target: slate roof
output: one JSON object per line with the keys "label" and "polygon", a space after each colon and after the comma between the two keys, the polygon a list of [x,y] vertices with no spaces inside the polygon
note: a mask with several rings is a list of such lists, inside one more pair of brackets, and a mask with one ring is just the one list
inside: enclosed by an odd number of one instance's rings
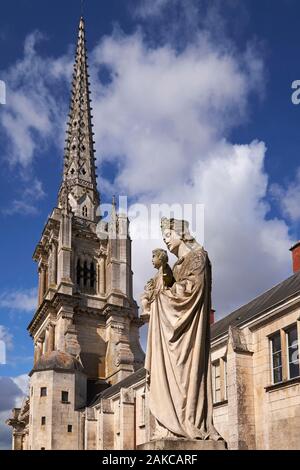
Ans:
{"label": "slate roof", "polygon": [[134,384],[138,382],[145,377],[146,371],[144,368],[140,368],[140,369],[130,375],[121,381],[114,385],[108,388],[104,391],[96,395],[95,399],[92,402],[89,406],[94,406],[99,403],[101,399],[106,399],[110,397],[119,392],[121,388],[128,388]]}
{"label": "slate roof", "polygon": [[213,340],[227,332],[230,325],[238,326],[255,317],[262,314],[268,310],[285,302],[290,298],[300,294],[300,272],[298,272],[287,279],[268,290],[251,301],[215,323],[211,328],[211,340]]}

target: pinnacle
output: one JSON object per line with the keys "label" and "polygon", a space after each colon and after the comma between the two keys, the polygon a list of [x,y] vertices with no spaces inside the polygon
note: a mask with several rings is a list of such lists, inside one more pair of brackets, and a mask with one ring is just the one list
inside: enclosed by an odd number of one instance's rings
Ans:
{"label": "pinnacle", "polygon": [[88,187],[93,193],[95,198],[99,201],[99,196],[97,188],[96,178],[95,153],[93,144],[92,119],[90,101],[90,96],[87,59],[87,52],[85,42],[85,25],[83,17],[80,18],[77,44],[75,57],[73,77],[71,83],[71,91],[70,106],[66,134],[66,144],[64,158],[63,183],[68,182],[72,185],[80,187]]}

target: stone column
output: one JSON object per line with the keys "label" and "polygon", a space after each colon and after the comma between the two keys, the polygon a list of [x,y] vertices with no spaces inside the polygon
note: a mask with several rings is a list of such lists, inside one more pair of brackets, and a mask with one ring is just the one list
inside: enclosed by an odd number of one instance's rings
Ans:
{"label": "stone column", "polygon": [[23,445],[23,432],[13,431],[12,446],[12,450],[23,450],[22,443]]}
{"label": "stone column", "polygon": [[36,346],[37,344],[37,349],[36,358],[37,362],[38,362],[43,353],[43,340],[39,338],[37,341]]}
{"label": "stone column", "polygon": [[119,224],[118,226],[119,230],[118,235],[119,251],[118,255],[120,276],[120,283],[119,287],[122,292],[130,298],[132,298],[132,281],[131,258],[131,241],[129,237],[129,222],[125,214],[119,214],[118,220]]}
{"label": "stone column", "polygon": [[39,304],[41,304],[43,302],[44,296],[46,292],[47,286],[47,275],[46,266],[43,264],[42,264],[39,269],[40,279],[39,300]]}
{"label": "stone column", "polygon": [[43,346],[42,341],[39,339],[35,342],[34,347],[34,366],[38,362],[42,354],[42,350]]}
{"label": "stone column", "polygon": [[85,261],[83,257],[82,259],[80,259],[81,272],[80,279],[80,290],[83,291],[84,291],[84,265]]}
{"label": "stone column", "polygon": [[53,283],[53,250],[51,245],[49,249],[48,266],[48,274],[49,286],[52,287]]}
{"label": "stone column", "polygon": [[74,311],[73,313],[73,305],[63,304],[62,303],[57,314],[55,329],[56,331],[56,350],[66,351],[66,334],[70,327],[72,329]]}
{"label": "stone column", "polygon": [[86,408],[85,430],[85,450],[96,450],[97,443],[96,441],[97,425],[97,421],[95,415],[95,411],[97,411],[93,408]]}
{"label": "stone column", "polygon": [[103,257],[101,257],[99,261],[99,279],[98,277],[99,283],[98,281],[99,289],[99,294],[102,296],[104,296],[106,291],[106,280],[105,275],[106,277],[105,268],[105,258]]}
{"label": "stone column", "polygon": [[47,352],[51,353],[54,349],[54,341],[55,335],[54,328],[55,328],[53,324],[51,323],[50,323],[47,329],[48,333],[47,351]]}
{"label": "stone column", "polygon": [[57,272],[57,248],[55,243],[53,243],[51,247],[51,251],[49,259],[49,286],[52,287],[56,286],[57,282],[57,276],[56,278]]}
{"label": "stone column", "polygon": [[68,325],[68,326],[65,333],[65,351],[75,357],[79,356],[81,349],[80,345],[78,341],[78,332],[75,325],[72,323]]}
{"label": "stone column", "polygon": [[134,389],[129,389],[121,388],[120,393],[120,450],[131,450],[135,449],[136,445],[136,440],[135,431],[136,433],[135,424],[135,408]]}
{"label": "stone column", "polygon": [[45,295],[48,289],[48,280],[49,282],[48,275],[48,266],[45,266],[44,271],[44,295]]}
{"label": "stone column", "polygon": [[45,335],[45,339],[44,352],[47,353],[49,352],[49,327],[47,327],[46,330]]}
{"label": "stone column", "polygon": [[100,283],[100,262],[99,262],[97,263],[96,264],[96,282],[97,290],[97,294],[100,294],[101,290]]}
{"label": "stone column", "polygon": [[42,355],[43,355],[47,352],[46,347],[46,338],[47,337],[43,338],[41,345],[42,343]]}
{"label": "stone column", "polygon": [[53,241],[53,281],[56,286],[57,284],[57,269],[58,259],[57,261],[58,253],[58,248],[56,240],[54,243]]}
{"label": "stone column", "polygon": [[71,244],[72,232],[72,213],[64,213],[62,218],[59,237],[58,258],[58,270],[57,283],[59,284],[59,288],[60,292],[67,294],[72,294],[72,285],[71,266],[72,248]]}
{"label": "stone column", "polygon": [[38,270],[38,307],[41,303],[41,271],[39,267]]}
{"label": "stone column", "polygon": [[44,276],[42,266],[40,266],[38,270],[39,277],[38,290],[38,302],[40,306],[43,300],[44,292]]}
{"label": "stone column", "polygon": [[110,400],[103,399],[101,402],[101,406],[99,414],[98,435],[98,443],[97,448],[100,450],[114,450],[114,415],[111,404]]}
{"label": "stone column", "polygon": [[228,392],[228,414],[229,420],[228,425],[229,431],[228,444],[230,450],[252,450],[256,448],[255,433],[255,419],[254,398],[253,375],[253,363],[252,358],[253,352],[248,349],[244,334],[238,327],[229,327],[229,335],[227,355],[227,370]]}
{"label": "stone column", "polygon": [[38,346],[36,342],[34,345],[34,364],[35,366],[38,361]]}
{"label": "stone column", "polygon": [[24,436],[23,449],[24,450],[29,450],[29,430],[28,428],[25,432]]}
{"label": "stone column", "polygon": [[129,319],[125,317],[123,312],[122,316],[115,311],[108,307],[103,314],[106,316],[106,336],[107,346],[105,362],[105,366],[106,370],[105,375],[110,381],[112,385],[124,379],[134,371],[133,362],[134,364],[134,357],[130,347],[129,332]]}

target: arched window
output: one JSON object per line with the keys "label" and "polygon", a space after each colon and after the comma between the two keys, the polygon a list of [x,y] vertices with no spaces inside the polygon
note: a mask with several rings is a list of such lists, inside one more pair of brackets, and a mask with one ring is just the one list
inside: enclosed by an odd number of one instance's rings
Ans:
{"label": "arched window", "polygon": [[83,275],[83,283],[85,287],[87,286],[88,282],[89,275],[89,271],[87,263],[87,261],[84,262]]}
{"label": "arched window", "polygon": [[76,269],[76,279],[77,285],[80,285],[80,283],[82,272],[81,263],[79,259],[78,258]]}
{"label": "arched window", "polygon": [[88,260],[82,260],[78,259],[76,265],[76,282],[78,287],[84,292],[91,293],[95,293],[96,283],[96,273],[95,262]]}
{"label": "arched window", "polygon": [[90,266],[90,286],[93,290],[95,286],[95,267],[93,261]]}
{"label": "arched window", "polygon": [[82,213],[83,217],[87,217],[88,213],[87,206],[83,206],[82,211]]}

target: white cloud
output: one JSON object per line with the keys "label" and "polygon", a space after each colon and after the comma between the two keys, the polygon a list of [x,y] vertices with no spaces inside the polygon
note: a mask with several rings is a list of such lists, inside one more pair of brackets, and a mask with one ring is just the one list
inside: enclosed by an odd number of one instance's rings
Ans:
{"label": "white cloud", "polygon": [[36,215],[38,212],[38,208],[32,203],[28,203],[24,201],[20,200],[13,200],[9,206],[1,210],[4,215],[8,215],[11,216],[16,214],[29,215]]}
{"label": "white cloud", "polygon": [[[213,302],[219,317],[228,313],[233,309],[291,274],[290,259],[288,249],[291,244],[288,233],[288,228],[284,221],[276,219],[267,219],[269,206],[264,201],[267,189],[268,178],[263,169],[263,163],[265,156],[265,147],[263,143],[253,142],[249,145],[232,145],[222,141],[207,161],[201,162],[194,166],[194,173],[190,184],[175,185],[172,189],[168,187],[150,200],[154,202],[163,200],[172,203],[178,200],[178,193],[182,203],[197,204],[200,200],[205,206],[204,243],[213,264]],[[135,290],[137,299],[147,279],[153,275],[153,269],[151,265],[151,249],[163,245],[162,239],[148,241],[136,239],[133,243],[133,255],[135,279]],[[145,225],[147,220],[132,221],[134,229],[137,223]],[[159,219],[155,222],[159,226]],[[198,234],[198,240],[202,242]]]}
{"label": "white cloud", "polygon": [[0,450],[11,450],[12,448],[12,432],[10,427],[5,424],[6,420],[10,417],[11,413],[11,410],[3,410],[5,411],[0,411]]}
{"label": "white cloud", "polygon": [[205,39],[177,54],[169,45],[152,50],[145,47],[140,33],[128,38],[118,37],[105,39],[95,52],[95,62],[111,67],[113,80],[111,84],[105,88],[98,85],[100,92],[94,105],[94,114],[97,126],[97,144],[101,151],[103,159],[111,161],[112,155],[122,156],[123,169],[118,176],[116,182],[117,186],[133,195],[143,192],[160,191],[163,186],[170,186],[175,182],[188,180],[193,172],[193,166],[200,156],[204,158],[217,140],[244,116],[248,94],[252,91],[253,81],[257,82],[258,59],[247,61],[247,70],[242,70],[244,65],[233,56],[219,52]]}
{"label": "white cloud", "polygon": [[24,192],[24,197],[27,198],[33,198],[38,200],[43,198],[45,197],[45,193],[43,189],[42,182],[36,179],[31,183],[31,184]]}
{"label": "white cloud", "polygon": [[16,377],[0,377],[1,392],[0,399],[0,450],[11,449],[12,439],[12,428],[5,424],[6,420],[11,416],[12,412],[12,408],[17,407],[21,407],[24,399],[28,392],[28,375],[21,375]]}
{"label": "white cloud", "polygon": [[272,194],[278,202],[279,206],[283,213],[283,215],[293,222],[298,222],[300,219],[300,207],[299,203],[300,197],[300,167],[296,174],[295,179],[285,186],[277,184],[272,185],[271,190]]}
{"label": "white cloud", "polygon": [[18,386],[22,393],[22,395],[16,398],[15,406],[17,407],[21,407],[24,397],[28,395],[29,385],[29,377],[26,373],[16,377],[12,377],[13,382]]}
{"label": "white cloud", "polygon": [[[181,52],[177,52],[168,44],[155,49],[146,46],[141,33],[128,37],[117,35],[104,39],[92,55],[96,65],[109,67],[112,81],[104,86],[94,81],[97,98],[93,105],[96,126],[97,144],[104,160],[116,160],[120,168],[114,183],[114,190],[136,197],[138,203],[205,203],[205,244],[213,261],[214,275],[214,304],[221,316],[290,274],[290,262],[288,249],[291,243],[285,221],[269,217],[269,206],[267,202],[268,176],[264,169],[266,150],[264,143],[255,141],[246,145],[236,145],[223,138],[235,125],[247,118],[248,101],[254,90],[263,91],[263,65],[252,47],[247,48],[243,56],[209,42],[204,36]],[[133,252],[136,295],[140,293],[146,280],[152,273],[150,258],[152,248],[162,244],[161,240],[134,241]]]}
{"label": "white cloud", "polygon": [[160,14],[162,9],[168,4],[170,0],[142,0],[136,5],[135,12],[136,16],[143,18],[151,17],[152,16],[156,16]]}
{"label": "white cloud", "polygon": [[41,183],[34,175],[32,168],[33,160],[43,155],[45,151],[51,146],[62,152],[67,111],[65,95],[65,91],[69,88],[72,66],[71,54],[67,54],[56,59],[51,57],[43,58],[37,53],[37,46],[39,42],[45,39],[40,32],[36,31],[27,36],[24,46],[24,56],[0,75],[6,83],[6,105],[1,107],[0,126],[3,136],[2,142],[4,146],[1,158],[5,164],[12,168],[20,182],[18,191],[22,192],[22,196],[17,196],[1,210],[3,214],[10,215],[21,213],[25,215],[34,215],[38,213],[38,202],[45,196]]}
{"label": "white cloud", "polygon": [[291,274],[290,262],[288,249],[290,245],[288,228],[284,222],[276,219],[267,219],[269,207],[265,201],[268,179],[263,167],[265,155],[265,147],[263,143],[253,142],[249,145],[233,145],[226,143],[221,143],[219,148],[215,149],[206,163],[195,167],[193,195],[205,203],[205,244],[210,254],[213,265],[214,293],[213,298],[219,315],[228,314],[232,307],[237,306],[279,281]]}
{"label": "white cloud", "polygon": [[9,215],[9,216],[17,214],[28,215],[35,215],[38,213],[38,209],[36,203],[45,197],[45,191],[44,193],[42,182],[35,178],[28,181],[28,177],[23,183],[25,187],[22,192],[22,197],[19,199],[15,199],[4,208],[0,211],[5,215]]}
{"label": "white cloud", "polygon": [[12,349],[13,345],[13,337],[8,328],[2,325],[0,325],[0,341],[3,341],[7,349]]}
{"label": "white cloud", "polygon": [[37,292],[36,287],[32,289],[28,289],[11,291],[4,291],[0,293],[0,309],[6,309],[14,311],[19,311],[30,312],[34,311],[37,305]]}
{"label": "white cloud", "polygon": [[7,99],[6,106],[2,108],[0,121],[8,139],[9,144],[6,157],[10,164],[19,164],[24,168],[29,166],[37,152],[50,143],[63,144],[63,127],[66,117],[63,103],[56,99],[56,89],[68,81],[71,75],[71,60],[68,55],[57,59],[48,58],[44,59],[36,52],[36,44],[45,38],[37,31],[28,36],[25,41],[23,58],[10,67],[3,75],[7,89]]}
{"label": "white cloud", "polygon": [[186,45],[195,41],[199,35],[206,36],[219,48],[228,49],[238,49],[242,47],[243,41],[243,33],[249,21],[249,13],[246,5],[242,2],[234,1],[210,0],[135,0],[129,4],[135,18],[141,23],[148,40],[152,43],[154,37],[156,43],[168,43],[173,45],[178,49],[183,50]]}

